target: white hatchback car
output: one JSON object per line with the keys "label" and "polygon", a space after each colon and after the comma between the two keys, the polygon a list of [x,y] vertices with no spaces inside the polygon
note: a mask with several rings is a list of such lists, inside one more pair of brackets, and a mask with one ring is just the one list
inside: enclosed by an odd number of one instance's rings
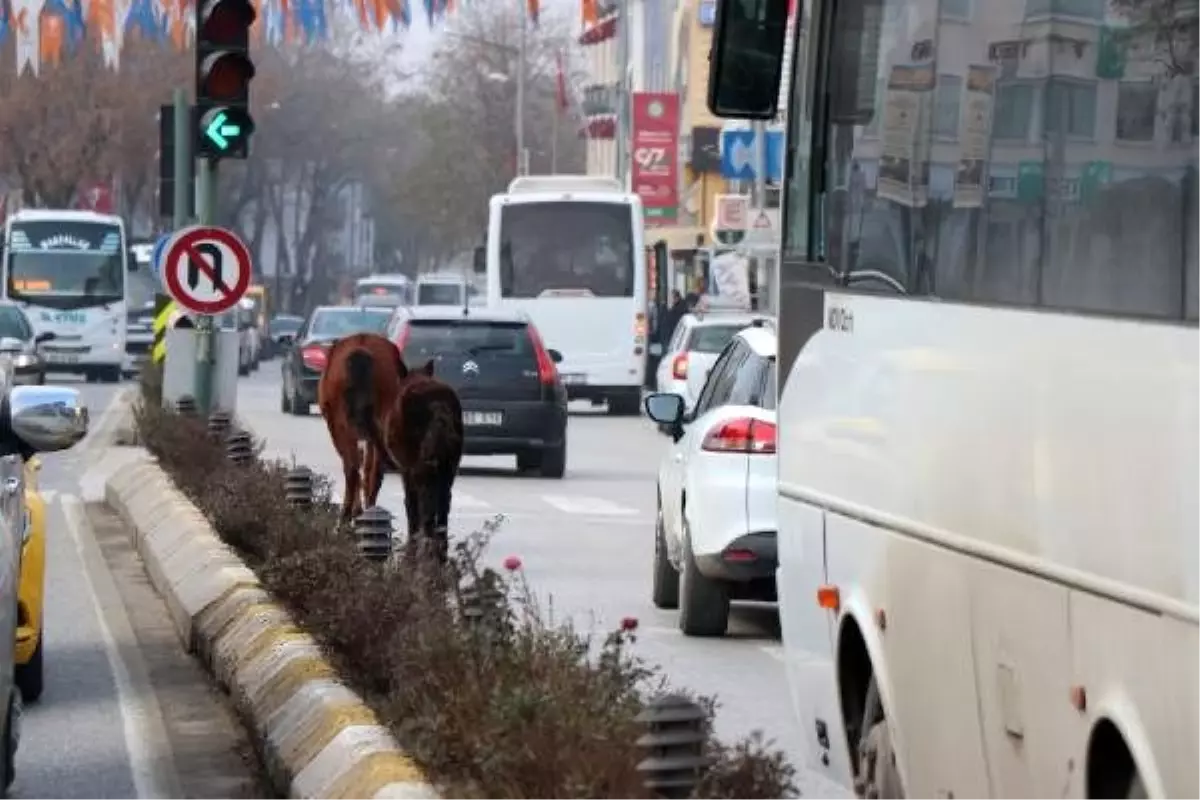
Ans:
{"label": "white hatchback car", "polygon": [[731,600],[776,601],[776,332],[764,320],[738,332],[720,354],[698,396],[694,410],[686,411],[683,397],[673,393],[653,393],[644,401],[649,417],[669,430],[674,440],[659,469],[653,596],[657,608],[680,608],[679,625],[684,634],[694,636],[722,636],[726,631]]}
{"label": "white hatchback car", "polygon": [[684,398],[686,411],[691,409],[717,357],[737,332],[766,317],[762,314],[740,311],[713,310],[689,312],[681,318],[656,369],[656,391],[679,394]]}

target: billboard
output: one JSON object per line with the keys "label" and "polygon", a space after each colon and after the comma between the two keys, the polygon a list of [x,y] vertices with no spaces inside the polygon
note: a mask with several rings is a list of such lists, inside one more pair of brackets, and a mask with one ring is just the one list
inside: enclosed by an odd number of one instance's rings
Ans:
{"label": "billboard", "polygon": [[677,221],[679,205],[679,97],[673,93],[637,92],[632,97],[631,188],[642,201],[647,225],[673,225]]}

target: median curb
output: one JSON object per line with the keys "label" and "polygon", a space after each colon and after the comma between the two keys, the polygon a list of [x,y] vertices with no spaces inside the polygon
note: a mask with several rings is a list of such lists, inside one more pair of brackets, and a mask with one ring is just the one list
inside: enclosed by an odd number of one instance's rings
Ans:
{"label": "median curb", "polygon": [[197,655],[235,702],[261,752],[268,773],[277,790],[294,798],[434,798],[439,797],[417,766],[357,694],[342,683],[317,642],[297,626],[285,610],[274,602],[236,552],[220,540],[202,514],[176,487],[148,453],[141,451],[125,466],[105,480],[105,501],[134,531],[136,545],[152,583],[165,601],[173,623],[186,647]]}

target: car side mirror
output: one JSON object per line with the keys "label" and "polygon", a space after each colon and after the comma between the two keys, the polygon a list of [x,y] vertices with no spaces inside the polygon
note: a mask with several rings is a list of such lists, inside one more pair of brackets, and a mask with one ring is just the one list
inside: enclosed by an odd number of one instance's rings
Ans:
{"label": "car side mirror", "polygon": [[551,348],[546,351],[552,362],[556,364],[561,363],[563,359],[561,352],[555,349]]}
{"label": "car side mirror", "polygon": [[484,246],[476,246],[473,252],[473,269],[476,274],[484,274],[486,271],[486,250]]}
{"label": "car side mirror", "polygon": [[46,342],[57,339],[57,333],[50,331],[46,331],[36,335],[34,339],[34,345],[40,345]]}
{"label": "car side mirror", "polygon": [[685,404],[682,396],[672,393],[652,393],[647,396],[644,402],[644,406],[647,414],[652,420],[660,424],[674,428],[680,427],[683,421]]}
{"label": "car side mirror", "polygon": [[18,439],[35,452],[51,452],[68,449],[80,441],[87,435],[89,419],[88,409],[82,402],[78,391],[67,387],[41,386],[21,386],[11,389],[7,411],[9,426]]}

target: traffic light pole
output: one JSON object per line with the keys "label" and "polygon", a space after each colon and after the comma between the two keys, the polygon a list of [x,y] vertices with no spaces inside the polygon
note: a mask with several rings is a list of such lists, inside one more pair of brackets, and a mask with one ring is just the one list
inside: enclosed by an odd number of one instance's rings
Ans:
{"label": "traffic light pole", "polygon": [[[216,363],[216,333],[214,316],[202,315],[197,318],[197,367],[195,384],[197,405],[202,414],[206,415],[212,411],[213,375]],[[200,225],[215,225],[217,161],[199,157],[196,162],[196,208]]]}

